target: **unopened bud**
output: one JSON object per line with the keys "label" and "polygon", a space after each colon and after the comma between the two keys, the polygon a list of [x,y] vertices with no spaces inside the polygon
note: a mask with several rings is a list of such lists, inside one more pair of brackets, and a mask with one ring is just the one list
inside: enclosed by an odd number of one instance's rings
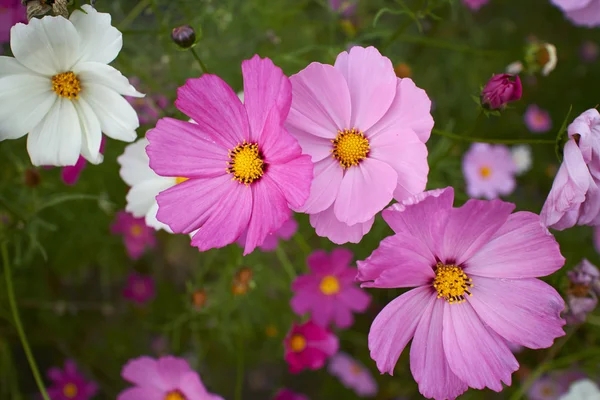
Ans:
{"label": "unopened bud", "polygon": [[404,78],[411,77],[412,75],[412,70],[410,66],[408,64],[404,63],[398,63],[394,68],[395,73],[398,78]]}
{"label": "unopened bud", "polygon": [[196,33],[194,29],[189,25],[184,25],[173,29],[171,35],[172,39],[177,45],[183,49],[187,49],[193,47],[196,43]]}
{"label": "unopened bud", "polygon": [[522,85],[518,75],[504,74],[493,75],[492,77],[485,86],[481,94],[481,103],[484,107],[492,110],[501,108],[509,102],[516,101],[520,99],[522,95]]}
{"label": "unopened bud", "polygon": [[248,267],[242,267],[242,268],[238,270],[236,274],[235,279],[241,283],[246,284],[251,281],[253,274],[252,270]]}

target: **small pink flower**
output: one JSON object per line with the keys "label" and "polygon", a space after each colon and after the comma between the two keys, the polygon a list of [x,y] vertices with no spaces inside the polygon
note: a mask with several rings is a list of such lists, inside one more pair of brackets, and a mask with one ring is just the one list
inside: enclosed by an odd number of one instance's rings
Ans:
{"label": "small pink flower", "polygon": [[347,18],[355,14],[358,4],[358,0],[329,0],[329,4],[332,11],[340,13],[343,16]]}
{"label": "small pink flower", "polygon": [[155,236],[154,235],[155,231],[150,227],[146,226],[144,218],[136,218],[132,215],[124,211],[119,211],[116,215],[115,219],[111,227],[111,232],[114,234],[118,234],[123,235],[126,249],[128,254],[131,259],[135,260],[140,258],[144,252],[146,248],[153,248],[156,244]]}
{"label": "small pink flower", "polygon": [[308,321],[301,325],[294,324],[284,340],[285,352],[285,359],[289,366],[290,373],[297,373],[305,369],[316,370],[322,368],[325,364],[326,359],[330,357],[338,351],[339,345],[338,339],[335,335],[311,321]]}
{"label": "small pink flower", "polygon": [[600,0],[552,0],[552,3],[562,9],[566,16],[573,24],[581,26],[592,27],[600,26]]}
{"label": "small pink flower", "polygon": [[401,200],[425,189],[428,171],[426,142],[433,126],[433,119],[430,113],[431,102],[426,93],[409,78],[397,79],[390,60],[373,47],[366,48],[355,46],[347,52],[339,53],[334,66],[314,62],[291,78],[293,92],[292,107],[285,126],[297,138],[304,154],[310,155],[314,164],[315,177],[312,183],[310,196],[300,211],[310,214],[310,222],[318,235],[327,237],[337,245],[349,242],[358,243],[371,228],[376,214],[394,198]]}
{"label": "small pink flower", "polygon": [[376,381],[371,374],[361,363],[344,353],[340,352],[333,356],[330,361],[328,370],[333,375],[338,377],[344,386],[355,391],[358,396],[363,397],[372,397],[377,394],[378,388]]}
{"label": "small pink flower", "polygon": [[[81,173],[86,166],[87,165],[87,161],[84,157],[80,155],[77,163],[73,166],[69,166],[63,167],[61,173],[61,177],[63,181],[66,185],[75,185],[79,178]],[[105,145],[105,136],[102,136],[100,148],[100,154],[103,154]]]}
{"label": "small pink flower", "polygon": [[78,370],[76,363],[72,360],[66,360],[62,371],[59,367],[54,367],[48,370],[47,375],[53,384],[47,389],[49,397],[53,400],[88,400],[95,396],[98,391],[98,388],[95,382],[87,380]]}
{"label": "small pink flower", "polygon": [[310,400],[307,396],[290,391],[292,390],[286,389],[282,389],[274,396],[273,400]]}
{"label": "small pink flower", "polygon": [[[266,252],[274,251],[277,247],[280,239],[286,241],[291,239],[298,230],[298,223],[292,216],[276,231],[268,234],[262,244],[258,246],[261,251]],[[236,242],[240,247],[244,248],[247,236],[247,232],[244,232]]]}
{"label": "small pink flower", "polygon": [[353,257],[352,251],[342,248],[337,248],[330,255],[319,249],[310,255],[307,260],[308,265],[311,270],[311,274],[299,276],[292,284],[292,290],[295,294],[291,301],[291,307],[296,314],[302,315],[310,311],[312,321],[321,326],[326,327],[331,323],[342,329],[350,327],[354,321],[352,312],[365,312],[370,302],[370,296],[364,291],[356,286],[354,282],[357,270],[349,265]]}
{"label": "small pink flower", "polygon": [[20,22],[27,23],[26,12],[26,7],[22,5],[21,0],[0,0],[0,45],[3,43],[9,42],[10,38],[10,30],[12,26]]}
{"label": "small pink flower", "polygon": [[159,207],[157,218],[171,228],[173,232],[187,234],[196,231],[191,243],[202,251],[225,246],[235,241],[247,230],[244,254],[248,254],[265,241],[269,234],[280,229],[290,216],[289,208],[300,208],[308,198],[313,171],[310,157],[301,155],[301,147],[282,125],[289,111],[291,100],[291,85],[289,79],[269,60],[256,56],[242,63],[242,71],[244,78],[244,104],[224,81],[215,75],[206,74],[197,79],[190,79],[178,91],[177,107],[196,122],[192,123],[164,117],[147,135],[149,142],[146,151],[150,159],[150,166],[158,175],[190,178],[184,182],[163,191],[157,197]]}
{"label": "small pink flower", "polygon": [[128,299],[140,305],[142,305],[152,300],[156,296],[154,279],[150,276],[142,275],[134,272],[129,275],[127,280],[127,284],[123,290],[123,296]]}
{"label": "small pink flower", "polygon": [[519,100],[522,95],[522,86],[521,81],[518,75],[504,74],[498,74],[492,76],[483,89],[481,95],[481,104],[490,109],[498,109],[504,107],[507,103]]}
{"label": "small pink flower", "polygon": [[544,133],[549,131],[552,127],[552,121],[550,115],[547,111],[540,108],[536,104],[532,104],[528,106],[528,107],[524,115],[524,120],[525,124],[530,131],[534,133]]}
{"label": "small pink flower", "polygon": [[488,3],[490,1],[488,0],[463,0],[463,3],[472,10],[476,11],[477,10],[482,6]]}
{"label": "small pink flower", "polygon": [[[168,107],[169,101],[165,96],[161,94],[152,95],[147,92],[146,96],[142,98],[127,96],[125,98],[133,107],[136,111],[138,115],[141,126],[142,125],[154,123],[159,119],[160,113],[163,110]],[[132,77],[129,82],[135,87],[141,87],[142,85],[140,79],[136,77]]]}
{"label": "small pink flower", "polygon": [[597,43],[588,40],[583,42],[580,48],[580,52],[579,53],[582,60],[587,63],[593,63],[597,59],[600,52],[600,49]]}
{"label": "small pink flower", "polygon": [[541,225],[539,216],[529,212],[512,213],[515,205],[498,200],[488,201],[471,199],[460,208],[453,208],[454,192],[452,187],[425,192],[390,207],[383,212],[383,217],[396,234],[381,241],[379,247],[364,261],[358,263],[358,280],[364,282],[362,286],[384,288],[401,288],[418,287],[404,293],[388,304],[373,321],[368,338],[370,353],[380,371],[392,374],[398,358],[411,338],[410,367],[421,393],[428,398],[453,400],[470,387],[481,389],[487,387],[498,392],[503,389],[502,383],[511,385],[511,374],[520,367],[507,345],[508,341],[533,349],[550,347],[556,337],[563,336],[564,320],[559,317],[565,303],[553,287],[536,278],[556,272],[564,263],[558,244],[552,235]]}
{"label": "small pink flower", "polygon": [[467,194],[471,197],[482,197],[491,200],[501,196],[512,194],[516,186],[516,179],[517,167],[514,161],[510,150],[507,146],[501,145],[493,145],[482,143],[474,143],[469,150],[464,156],[462,166],[463,172],[467,185]]}
{"label": "small pink flower", "polygon": [[129,361],[122,369],[121,376],[135,386],[125,390],[118,395],[117,400],[224,400],[219,396],[208,392],[202,382],[197,372],[193,371],[186,360],[170,356],[161,357],[158,360],[144,356]]}
{"label": "small pink flower", "polygon": [[596,308],[598,301],[598,293],[600,278],[600,271],[592,264],[587,259],[583,259],[580,263],[567,273],[569,280],[569,288],[567,292],[567,310],[565,318],[568,324],[579,324],[585,322],[588,313],[592,312]]}

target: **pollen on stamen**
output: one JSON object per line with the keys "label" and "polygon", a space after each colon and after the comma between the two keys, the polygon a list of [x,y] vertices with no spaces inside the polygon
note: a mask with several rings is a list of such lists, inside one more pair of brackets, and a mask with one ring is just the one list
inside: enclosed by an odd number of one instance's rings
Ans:
{"label": "pollen on stamen", "polygon": [[69,71],[55,75],[51,78],[52,86],[52,90],[61,97],[67,98],[68,100],[78,99],[81,88],[81,82],[73,72]]}
{"label": "pollen on stamen", "polygon": [[265,171],[266,164],[265,163],[257,143],[247,143],[245,140],[242,144],[239,143],[234,149],[229,151],[229,157],[231,161],[227,162],[227,173],[233,174],[232,180],[236,180],[248,186],[248,185],[261,178]]}
{"label": "pollen on stamen", "polygon": [[443,298],[450,304],[457,304],[465,302],[465,295],[472,296],[472,293],[468,290],[473,286],[472,281],[460,267],[452,264],[450,265],[446,265],[441,262],[438,262],[435,267],[436,276],[433,283],[433,286],[438,293],[437,298]]}
{"label": "pollen on stamen", "polygon": [[333,143],[332,157],[338,160],[341,166],[346,169],[358,164],[369,155],[370,148],[369,141],[360,130],[355,128],[351,129],[339,130],[335,139],[330,141]]}

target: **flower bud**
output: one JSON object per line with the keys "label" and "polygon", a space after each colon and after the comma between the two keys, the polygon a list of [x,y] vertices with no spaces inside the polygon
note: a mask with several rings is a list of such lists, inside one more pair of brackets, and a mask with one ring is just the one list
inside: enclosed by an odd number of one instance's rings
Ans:
{"label": "flower bud", "polygon": [[520,99],[522,94],[522,85],[518,75],[503,74],[493,75],[483,89],[480,97],[482,106],[489,109],[498,109],[504,106],[509,102],[515,101]]}
{"label": "flower bud", "polygon": [[192,294],[192,303],[195,309],[199,311],[200,310],[201,310],[206,303],[207,298],[207,294],[205,290],[203,289],[196,289]]}
{"label": "flower bud", "polygon": [[236,272],[235,279],[239,282],[245,284],[249,283],[252,279],[253,274],[252,270],[248,267],[242,267]]}
{"label": "flower bud", "polygon": [[25,169],[24,177],[24,181],[25,185],[31,188],[34,188],[38,186],[41,182],[41,176],[38,170],[34,168],[30,168],[26,170]]}
{"label": "flower bud", "polygon": [[185,49],[191,48],[195,45],[196,41],[196,33],[194,29],[189,25],[184,25],[173,29],[171,35],[172,39],[180,48]]}
{"label": "flower bud", "polygon": [[408,64],[404,63],[398,63],[394,68],[395,73],[398,78],[407,78],[412,76],[412,70],[410,66]]}

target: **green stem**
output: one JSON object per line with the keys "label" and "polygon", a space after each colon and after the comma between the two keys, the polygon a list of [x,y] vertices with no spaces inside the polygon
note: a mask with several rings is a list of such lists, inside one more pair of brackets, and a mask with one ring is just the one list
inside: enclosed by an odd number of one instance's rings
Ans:
{"label": "green stem", "polygon": [[119,31],[125,31],[133,21],[149,6],[150,2],[149,0],[141,0],[129,13],[118,26]]}
{"label": "green stem", "polygon": [[469,142],[487,143],[494,144],[506,144],[510,145],[515,144],[543,144],[554,145],[556,140],[532,139],[503,139],[487,138],[469,137],[452,133],[437,129],[433,129],[431,133],[441,136],[447,137],[455,140]]}
{"label": "green stem", "polygon": [[192,54],[198,63],[201,69],[203,74],[209,73],[208,72],[208,70],[205,65],[202,61],[194,48],[195,47],[191,47],[190,50]]}
{"label": "green stem", "polygon": [[31,369],[37,385],[44,400],[50,400],[49,396],[46,390],[33,355],[25,334],[18,311],[14,294],[11,271],[8,260],[8,252],[6,242],[1,243],[2,260],[3,260],[7,292],[8,297],[16,328]]}
{"label": "green stem", "polygon": [[237,354],[238,355],[237,360],[236,384],[235,389],[235,400],[242,400],[242,393],[244,377],[244,369],[243,344],[240,338],[240,343]]}
{"label": "green stem", "polygon": [[293,281],[296,277],[296,273],[292,264],[286,254],[280,246],[279,245],[276,249],[276,254],[279,260],[283,266],[289,276],[291,281]]}

